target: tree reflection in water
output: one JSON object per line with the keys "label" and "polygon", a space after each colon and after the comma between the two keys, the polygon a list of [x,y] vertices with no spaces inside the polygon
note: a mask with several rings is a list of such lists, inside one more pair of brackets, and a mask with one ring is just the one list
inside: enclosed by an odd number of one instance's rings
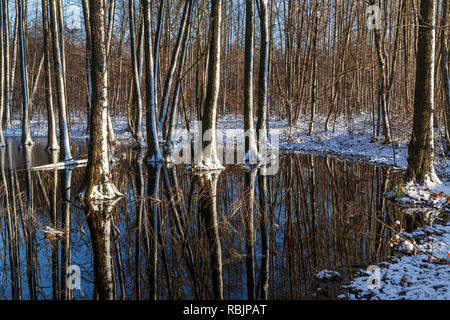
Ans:
{"label": "tree reflection in water", "polygon": [[[1,261],[3,273],[0,288],[0,298],[5,299],[275,299],[332,298],[339,294],[338,288],[330,287],[319,292],[313,275],[324,269],[336,270],[347,280],[354,271],[382,260],[391,253],[385,241],[390,232],[375,220],[379,219],[389,224],[399,219],[410,228],[416,227],[409,221],[404,221],[402,210],[385,201],[381,194],[402,180],[392,169],[357,163],[346,160],[304,155],[287,154],[282,157],[278,175],[262,176],[259,169],[230,166],[220,173],[194,176],[185,167],[148,166],[130,150],[115,168],[114,182],[126,196],[115,203],[91,204],[84,209],[75,199],[85,169],[34,171],[29,151],[22,150],[26,166],[17,169],[12,166],[15,154],[8,149],[0,149],[1,173],[2,250],[5,254]],[[81,290],[66,288],[71,264],[81,268]],[[50,162],[58,157],[51,155]]]}

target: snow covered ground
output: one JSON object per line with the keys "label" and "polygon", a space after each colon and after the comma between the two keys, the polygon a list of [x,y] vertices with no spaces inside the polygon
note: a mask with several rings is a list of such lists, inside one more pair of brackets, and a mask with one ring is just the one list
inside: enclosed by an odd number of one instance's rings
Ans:
{"label": "snow covered ground", "polygon": [[[395,149],[396,155],[396,161],[394,161],[392,145],[384,145],[381,140],[374,143],[371,142],[372,136],[371,115],[365,114],[353,120],[350,126],[345,119],[338,119],[329,132],[323,132],[325,117],[317,117],[316,131],[312,136],[308,136],[308,120],[300,120],[298,124],[289,129],[287,121],[283,120],[269,120],[270,133],[280,136],[280,147],[281,151],[304,152],[315,152],[366,160],[373,163],[389,165],[395,165],[401,168],[407,168],[407,140],[404,134],[401,134],[402,138],[395,136],[397,144]],[[243,132],[244,128],[243,116],[228,116],[219,118],[218,129],[230,136],[234,134]],[[73,123],[70,127],[71,139],[87,139],[89,134],[85,131],[86,125],[85,116],[77,115],[72,115],[71,119]],[[125,117],[117,117],[112,119],[117,138],[126,143],[132,138],[127,129],[127,122]],[[47,119],[32,119],[31,124],[32,137],[47,137]],[[12,127],[4,129],[5,136],[21,137],[21,121],[15,120]]]}
{"label": "snow covered ground", "polygon": [[344,289],[350,292],[339,298],[356,299],[389,300],[450,300],[450,222],[446,224],[420,228],[411,234],[405,235],[410,239],[420,239],[417,245],[413,246],[408,242],[399,247],[399,255],[379,264],[379,287],[367,285],[377,283],[371,282],[369,278],[373,279],[376,273],[361,270],[360,274]]}

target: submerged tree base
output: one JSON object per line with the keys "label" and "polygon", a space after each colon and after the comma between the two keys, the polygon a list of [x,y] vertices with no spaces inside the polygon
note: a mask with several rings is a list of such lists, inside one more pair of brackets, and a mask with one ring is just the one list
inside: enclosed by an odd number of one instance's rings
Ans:
{"label": "submerged tree base", "polygon": [[206,161],[204,160],[199,163],[194,165],[193,168],[193,172],[195,173],[199,173],[213,171],[221,171],[225,169],[225,167],[221,164],[219,160],[215,159],[217,160],[210,161]]}
{"label": "submerged tree base", "polygon": [[114,184],[109,182],[98,185],[92,187],[92,191],[87,195],[87,188],[84,188],[79,195],[79,199],[82,201],[100,202],[116,200],[120,198],[124,195],[118,191]]}

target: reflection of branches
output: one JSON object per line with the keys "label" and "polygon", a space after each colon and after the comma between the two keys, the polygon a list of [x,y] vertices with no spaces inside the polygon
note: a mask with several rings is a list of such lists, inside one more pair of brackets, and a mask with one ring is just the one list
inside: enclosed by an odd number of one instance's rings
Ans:
{"label": "reflection of branches", "polygon": [[193,286],[193,291],[196,299],[199,299],[197,280],[198,276],[194,265],[193,253],[188,239],[185,235],[185,227],[180,217],[179,213],[172,188],[167,170],[167,168],[163,166],[163,182],[164,186],[167,196],[169,204],[169,208],[172,213],[178,235],[182,242],[183,252],[183,256],[186,262],[188,270]]}

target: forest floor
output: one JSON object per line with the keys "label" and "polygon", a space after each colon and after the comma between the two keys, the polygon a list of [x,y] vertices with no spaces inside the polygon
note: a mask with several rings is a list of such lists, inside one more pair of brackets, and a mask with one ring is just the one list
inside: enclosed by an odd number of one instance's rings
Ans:
{"label": "forest floor", "polygon": [[[367,283],[368,277],[373,276],[362,269],[345,289],[346,294],[339,297],[345,299],[450,299],[450,222],[448,222],[450,198],[450,166],[444,156],[443,145],[441,139],[436,139],[436,148],[435,169],[442,183],[421,187],[412,185],[400,186],[387,195],[412,206],[421,205],[438,210],[443,214],[432,219],[436,224],[418,229],[410,234],[401,234],[392,244],[398,254],[385,261],[380,263],[381,289],[369,289]],[[270,120],[269,125],[271,134],[279,136],[280,152],[291,152],[314,153],[337,156],[354,160],[406,169],[407,165],[407,146],[410,138],[411,124],[398,119],[393,127],[394,146],[384,144],[382,139],[373,142],[372,114],[364,114],[351,120],[342,118],[333,121],[329,132],[324,131],[325,117],[317,117],[315,134],[308,135],[309,122],[304,119],[290,129],[286,120]],[[243,136],[243,117],[226,116],[219,119],[218,130],[230,136]],[[125,143],[131,140],[131,135],[127,130],[127,121],[116,117],[113,121],[116,137]],[[85,131],[85,121],[79,121],[71,127],[71,137],[75,139],[87,139],[88,135]],[[35,119],[32,123],[32,133],[34,137],[45,138],[47,133],[46,123]],[[21,136],[20,121],[15,121],[13,127],[5,129],[5,136]],[[440,136],[440,130],[436,130],[436,136]],[[411,243],[412,239],[416,239],[417,243]]]}

